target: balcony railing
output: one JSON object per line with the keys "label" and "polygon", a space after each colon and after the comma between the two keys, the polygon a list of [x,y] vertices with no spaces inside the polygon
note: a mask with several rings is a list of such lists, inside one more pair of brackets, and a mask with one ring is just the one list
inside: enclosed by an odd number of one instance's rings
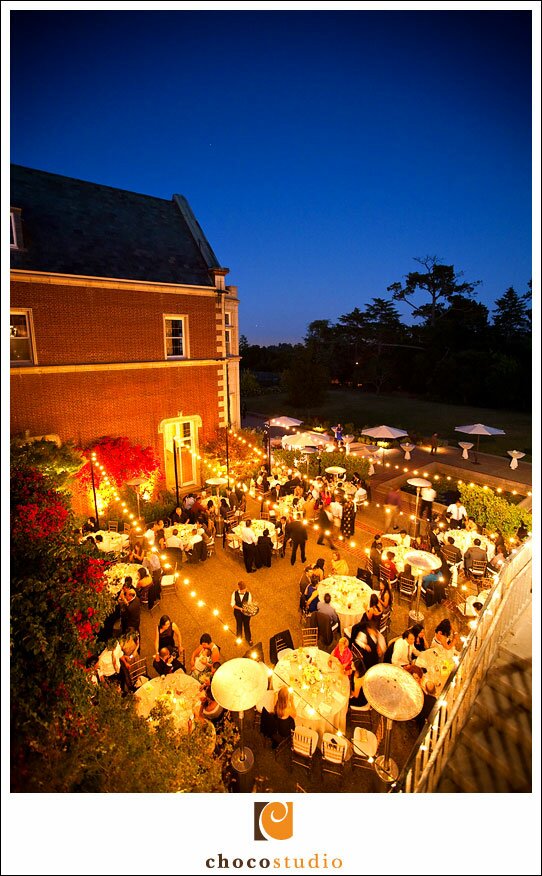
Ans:
{"label": "balcony railing", "polygon": [[531,599],[532,573],[532,543],[529,539],[507,559],[501,570],[478,617],[471,622],[469,635],[463,639],[463,648],[456,660],[457,664],[442,691],[397,781],[390,788],[391,792],[420,793],[431,792],[435,790],[445,766],[484,682],[485,677],[496,655],[502,641]]}

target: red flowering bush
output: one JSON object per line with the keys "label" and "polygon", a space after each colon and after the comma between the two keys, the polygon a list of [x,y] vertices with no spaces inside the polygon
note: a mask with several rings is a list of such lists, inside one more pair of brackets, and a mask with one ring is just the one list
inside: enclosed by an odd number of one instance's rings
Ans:
{"label": "red flowering bush", "polygon": [[[97,461],[103,465],[110,480],[119,488],[127,481],[137,476],[144,477],[149,477],[160,468],[160,460],[153,448],[131,443],[127,437],[120,437],[114,438],[106,436],[99,439],[83,451],[87,457],[92,453],[96,454]],[[78,476],[82,484],[86,486],[91,482],[90,465],[88,462],[80,471]],[[95,469],[95,480],[98,486],[101,481],[101,474],[99,469]]]}

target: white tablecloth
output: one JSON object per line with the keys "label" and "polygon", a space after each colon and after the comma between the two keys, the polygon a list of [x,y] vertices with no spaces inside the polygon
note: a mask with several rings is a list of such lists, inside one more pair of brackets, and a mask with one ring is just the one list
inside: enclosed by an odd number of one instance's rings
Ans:
{"label": "white tablecloth", "polygon": [[151,710],[160,700],[171,706],[174,719],[178,727],[188,733],[189,722],[193,723],[200,707],[200,684],[193,678],[180,670],[166,676],[162,676],[151,679],[140,687],[134,694],[134,698],[137,714],[144,718],[148,718]]}
{"label": "white tablecloth", "polygon": [[109,582],[108,586],[111,593],[115,595],[121,590],[127,576],[132,577],[132,584],[136,587],[139,577],[138,570],[145,567],[139,564],[117,563],[109,568],[105,573],[105,576]]}
{"label": "white tablecloth", "polygon": [[436,689],[436,693],[439,694],[455,666],[455,662],[453,658],[454,650],[447,651],[441,648],[429,648],[418,656],[415,663],[418,667],[427,669],[427,673],[424,676],[424,682],[430,682],[434,683]]}
{"label": "white tablecloth", "polygon": [[345,731],[350,691],[349,681],[337,659],[325,652],[313,647],[299,649],[278,661],[272,679],[272,687],[277,690],[285,684],[292,687],[294,692],[294,702],[297,714],[295,720],[296,726],[305,726],[317,731],[321,746],[323,734],[338,729]]}
{"label": "white tablecloth", "polygon": [[[251,527],[257,538],[263,535],[264,530],[268,528],[269,535],[273,542],[275,541],[275,525],[273,522],[265,520],[256,519],[251,521]],[[246,528],[244,522],[234,527],[232,531],[239,539],[243,530]]]}
{"label": "white tablecloth", "polygon": [[99,542],[97,543],[101,550],[108,552],[119,552],[124,548],[129,547],[129,538],[128,534],[100,530],[94,534],[94,537],[101,535],[103,539],[101,546]]}
{"label": "white tablecloth", "polygon": [[481,543],[480,547],[486,550],[489,561],[492,559],[495,553],[495,546],[491,540],[485,536],[472,531],[462,530],[448,530],[438,536],[442,544],[446,546],[448,537],[454,538],[455,546],[459,548],[463,556],[468,548],[474,545],[474,539],[479,539]]}
{"label": "white tablecloth", "polygon": [[360,620],[363,614],[369,606],[370,598],[374,591],[369,585],[353,576],[331,576],[322,580],[318,586],[319,597],[322,601],[326,593],[331,594],[331,604],[338,614],[341,625],[341,630],[351,626]]}

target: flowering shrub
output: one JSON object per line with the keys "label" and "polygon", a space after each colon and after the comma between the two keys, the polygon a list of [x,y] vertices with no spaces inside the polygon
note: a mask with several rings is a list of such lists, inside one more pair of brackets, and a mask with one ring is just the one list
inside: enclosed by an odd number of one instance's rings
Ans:
{"label": "flowering shrub", "polygon": [[[160,467],[160,460],[152,447],[143,447],[137,444],[132,444],[127,437],[120,437],[114,438],[106,436],[99,439],[84,450],[85,455],[96,454],[97,459],[105,468],[109,479],[118,487],[122,486],[127,481],[137,476],[151,478]],[[86,463],[79,472],[79,478],[83,484],[88,485],[91,479],[90,472],[90,464]],[[100,471],[95,469],[95,483],[100,486],[102,478]]]}
{"label": "flowering shrub", "polygon": [[532,526],[532,514],[508,502],[489,488],[476,485],[460,484],[460,491],[461,498],[469,516],[473,516],[477,523],[492,531],[499,528],[505,537],[513,537],[523,520],[530,530]]}

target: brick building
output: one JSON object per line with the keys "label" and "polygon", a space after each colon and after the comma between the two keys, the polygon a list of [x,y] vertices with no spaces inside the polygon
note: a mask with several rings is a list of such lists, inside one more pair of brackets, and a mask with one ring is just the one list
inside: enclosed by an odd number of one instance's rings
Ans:
{"label": "brick building", "polygon": [[227,422],[228,408],[231,424],[239,425],[238,288],[224,285],[228,269],[221,266],[184,197],[177,195],[165,200],[14,165],[11,169],[11,273],[10,336],[11,434],[54,435],[83,444],[103,435],[127,436],[133,441],[154,447],[162,458],[167,488],[175,487],[173,448],[177,438],[179,487],[186,492],[201,481],[194,453]]}

